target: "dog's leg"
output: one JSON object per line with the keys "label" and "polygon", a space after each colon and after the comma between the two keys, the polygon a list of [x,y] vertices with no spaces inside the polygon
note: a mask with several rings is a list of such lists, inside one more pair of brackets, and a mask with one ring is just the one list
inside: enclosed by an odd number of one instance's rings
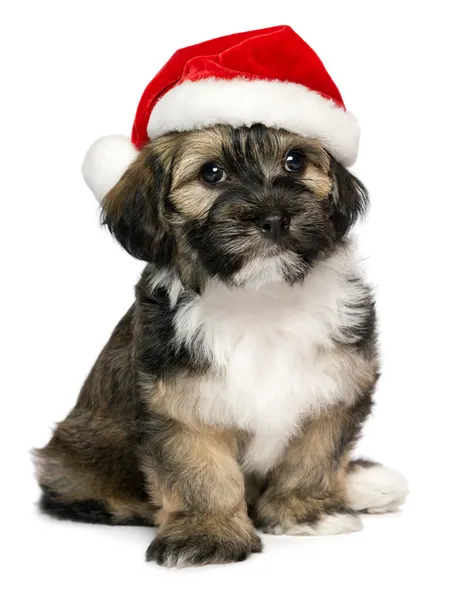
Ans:
{"label": "dog's leg", "polygon": [[153,435],[143,448],[143,465],[150,494],[155,496],[155,505],[162,498],[162,508],[155,520],[160,527],[158,534],[147,550],[147,560],[168,566],[186,566],[240,561],[261,550],[261,543],[247,514],[244,490],[244,478],[236,459],[237,445],[233,435],[212,429],[199,427],[191,429],[170,419],[160,419],[152,429]]}
{"label": "dog's leg", "polygon": [[398,472],[371,461],[358,459],[351,462],[348,467],[347,487],[347,496],[350,507],[357,511],[368,513],[381,513],[397,511],[404,502],[409,491],[408,485],[404,477]]}
{"label": "dog's leg", "polygon": [[348,454],[358,435],[363,421],[368,416],[371,406],[371,395],[365,394],[353,406],[338,405],[310,420],[304,425],[300,433],[291,442],[282,460],[269,475],[267,489],[258,501],[255,511],[255,523],[265,532],[277,534],[310,535],[324,535],[355,531],[361,528],[360,518],[348,501],[347,492],[347,480]]}

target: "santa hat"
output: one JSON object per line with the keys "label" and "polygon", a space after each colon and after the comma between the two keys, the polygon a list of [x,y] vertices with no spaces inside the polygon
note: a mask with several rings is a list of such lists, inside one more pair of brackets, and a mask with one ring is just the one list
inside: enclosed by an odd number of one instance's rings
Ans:
{"label": "santa hat", "polygon": [[169,132],[195,130],[219,124],[228,124],[236,127],[258,123],[271,127],[282,128],[307,137],[317,138],[332,155],[345,166],[353,165],[357,157],[359,141],[359,128],[356,118],[346,110],[341,94],[319,58],[309,45],[287,25],[230,35],[178,50],[147,86],[140,101],[134,121],[131,140],[125,136],[110,136],[97,140],[87,152],[83,166],[83,173],[86,183],[100,201],[117,182],[145,144]]}

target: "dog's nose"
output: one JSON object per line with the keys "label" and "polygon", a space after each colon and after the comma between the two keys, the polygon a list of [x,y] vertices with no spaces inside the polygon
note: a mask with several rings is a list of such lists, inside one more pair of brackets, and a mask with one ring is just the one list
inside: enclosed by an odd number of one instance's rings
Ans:
{"label": "dog's nose", "polygon": [[266,237],[276,242],[280,240],[283,235],[287,232],[290,224],[290,218],[288,214],[284,212],[276,212],[274,213],[260,215],[256,220],[256,225]]}

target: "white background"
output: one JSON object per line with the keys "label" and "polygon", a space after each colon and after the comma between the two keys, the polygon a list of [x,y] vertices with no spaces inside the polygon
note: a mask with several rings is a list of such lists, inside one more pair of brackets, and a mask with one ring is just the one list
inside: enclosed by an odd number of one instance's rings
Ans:
{"label": "white background", "polygon": [[[462,16],[462,2],[284,0],[280,2],[134,1],[38,1],[1,3],[1,242],[2,302],[1,537],[2,598],[154,598],[255,596],[366,599],[443,597],[452,599],[467,598],[465,578],[467,522],[466,492],[467,350],[467,175],[466,21]],[[373,207],[361,236],[371,278],[376,283],[382,335],[383,369],[374,415],[367,426],[359,451],[405,473],[413,490],[405,509],[397,515],[368,517],[363,532],[327,538],[264,537],[265,552],[237,565],[170,571],[144,562],[144,552],[154,533],[146,528],[112,528],[56,522],[38,514],[34,504],[38,495],[28,450],[47,442],[52,424],[66,416],[88,371],[114,325],[132,301],[132,288],[141,267],[99,228],[97,205],[80,177],[81,160],[90,142],[103,134],[129,132],[140,94],[155,73],[177,48],[231,32],[288,23],[314,47],[337,82],[349,108],[358,115],[363,132],[360,156],[354,170],[370,189]]]}

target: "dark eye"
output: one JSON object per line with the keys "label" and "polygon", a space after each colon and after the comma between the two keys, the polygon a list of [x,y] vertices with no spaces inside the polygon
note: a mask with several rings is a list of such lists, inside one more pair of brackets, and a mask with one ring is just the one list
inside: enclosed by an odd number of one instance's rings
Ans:
{"label": "dark eye", "polygon": [[284,161],[284,170],[291,172],[300,172],[304,168],[306,160],[303,153],[299,151],[290,151],[287,155]]}
{"label": "dark eye", "polygon": [[221,182],[226,179],[226,171],[222,167],[215,163],[207,163],[201,168],[200,172],[200,176],[203,181],[209,184],[216,184]]}

